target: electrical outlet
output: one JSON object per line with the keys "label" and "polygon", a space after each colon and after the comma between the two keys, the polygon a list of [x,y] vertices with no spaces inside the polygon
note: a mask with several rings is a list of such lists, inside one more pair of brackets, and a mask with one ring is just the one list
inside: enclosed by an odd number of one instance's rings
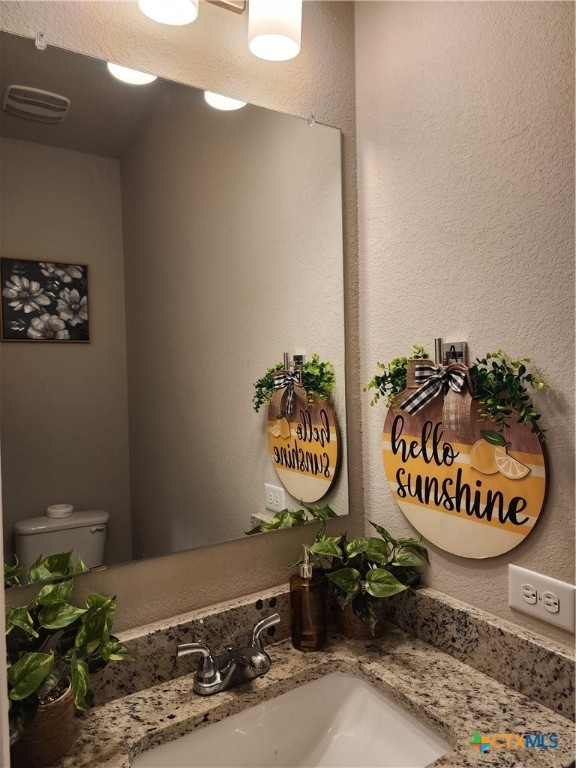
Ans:
{"label": "electrical outlet", "polygon": [[277,486],[267,483],[264,484],[265,494],[265,508],[275,512],[279,512],[286,508],[285,495],[285,490],[283,487]]}
{"label": "electrical outlet", "polygon": [[545,609],[550,613],[559,613],[560,607],[560,602],[558,597],[553,592],[547,591],[542,593],[542,597]]}
{"label": "electrical outlet", "polygon": [[510,607],[547,622],[573,633],[575,632],[576,596],[576,586],[558,580],[514,565],[509,564],[509,603]]}
{"label": "electrical outlet", "polygon": [[532,605],[536,604],[537,600],[537,592],[535,588],[530,584],[522,584],[521,591],[522,597],[525,602]]}

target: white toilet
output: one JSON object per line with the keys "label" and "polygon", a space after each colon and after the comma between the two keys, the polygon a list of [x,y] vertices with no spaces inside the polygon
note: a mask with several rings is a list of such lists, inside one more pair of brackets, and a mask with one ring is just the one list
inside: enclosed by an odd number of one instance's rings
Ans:
{"label": "white toilet", "polygon": [[24,573],[41,555],[46,556],[72,550],[74,559],[80,558],[88,568],[93,568],[104,564],[104,554],[109,518],[109,513],[105,511],[79,511],[60,517],[41,516],[15,522],[14,530],[16,555]]}

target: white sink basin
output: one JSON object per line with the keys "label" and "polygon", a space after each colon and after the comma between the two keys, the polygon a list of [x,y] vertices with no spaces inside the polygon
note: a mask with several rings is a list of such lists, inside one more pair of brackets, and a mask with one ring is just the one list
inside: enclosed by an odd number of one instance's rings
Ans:
{"label": "white sink basin", "polygon": [[335,768],[423,768],[450,750],[452,746],[369,684],[352,675],[333,673],[289,692],[143,753],[132,764],[134,768],[291,768],[319,766]]}

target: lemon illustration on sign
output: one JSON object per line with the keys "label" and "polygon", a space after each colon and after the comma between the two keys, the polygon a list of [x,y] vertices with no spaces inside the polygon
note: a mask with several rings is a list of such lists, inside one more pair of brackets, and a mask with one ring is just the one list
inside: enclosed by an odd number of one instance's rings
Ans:
{"label": "lemon illustration on sign", "polygon": [[507,479],[518,480],[527,476],[531,472],[530,468],[508,454],[507,449],[508,444],[502,434],[491,430],[481,430],[482,438],[473,445],[470,452],[470,466],[483,474],[494,474],[498,472]]}
{"label": "lemon illustration on sign", "polygon": [[483,474],[494,474],[499,471],[494,456],[495,447],[482,438],[475,442],[470,451],[470,466]]}
{"label": "lemon illustration on sign", "polygon": [[527,476],[531,472],[530,468],[520,462],[508,454],[506,447],[494,447],[494,457],[499,473],[505,477],[512,480],[518,480]]}
{"label": "lemon illustration on sign", "polygon": [[273,427],[271,431],[273,436],[277,438],[278,437],[285,439],[289,438],[291,434],[289,422],[282,411],[276,416],[277,420]]}

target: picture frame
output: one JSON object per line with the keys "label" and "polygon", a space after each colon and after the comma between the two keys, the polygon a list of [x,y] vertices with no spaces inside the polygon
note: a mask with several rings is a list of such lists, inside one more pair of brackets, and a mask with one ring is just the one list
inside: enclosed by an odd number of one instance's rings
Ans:
{"label": "picture frame", "polygon": [[7,342],[90,342],[88,290],[88,266],[84,265],[1,257],[0,262],[0,276],[2,289],[1,306],[1,340]]}

